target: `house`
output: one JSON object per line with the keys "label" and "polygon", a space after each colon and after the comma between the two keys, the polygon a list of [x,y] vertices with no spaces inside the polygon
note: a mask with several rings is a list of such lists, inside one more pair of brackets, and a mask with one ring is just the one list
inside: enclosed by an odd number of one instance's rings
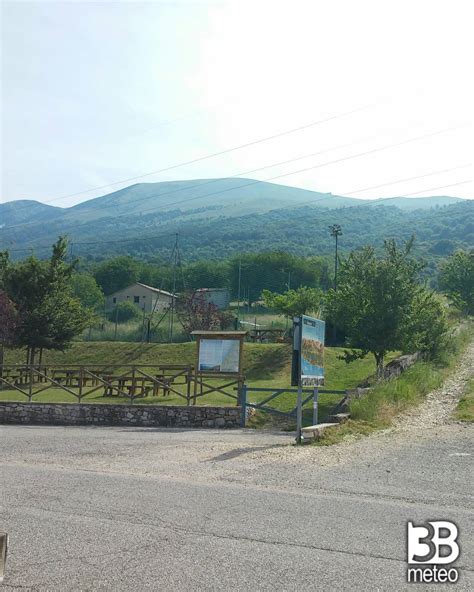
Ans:
{"label": "house", "polygon": [[206,302],[214,304],[219,310],[223,310],[228,308],[230,304],[230,291],[226,288],[201,288],[196,290],[196,294],[204,296]]}
{"label": "house", "polygon": [[147,313],[163,311],[169,307],[172,301],[173,295],[166,291],[137,282],[137,283],[116,292],[106,297],[106,310],[112,310],[116,304],[124,302],[132,302],[140,309]]}

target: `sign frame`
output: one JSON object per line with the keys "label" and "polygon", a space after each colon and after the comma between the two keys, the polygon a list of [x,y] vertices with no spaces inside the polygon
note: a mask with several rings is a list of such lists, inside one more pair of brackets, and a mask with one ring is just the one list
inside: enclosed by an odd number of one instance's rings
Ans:
{"label": "sign frame", "polygon": [[[302,315],[293,318],[293,353],[292,364],[291,385],[301,387],[303,386],[317,388],[324,385],[324,358],[325,336],[325,322],[319,319],[306,315]],[[321,343],[322,355],[322,366],[315,365],[315,367],[321,369],[322,374],[307,375],[303,374],[303,365],[302,361],[304,348],[303,343],[305,330],[305,326],[318,328],[322,335],[322,340],[313,340]]]}
{"label": "sign frame", "polygon": [[[203,374],[237,376],[242,376],[243,344],[247,331],[194,331],[190,334],[196,338],[197,343],[196,362],[196,374]],[[231,371],[211,369],[201,369],[200,365],[200,361],[202,342],[210,340],[231,341],[235,340],[239,342],[239,348],[238,367],[237,371]]]}

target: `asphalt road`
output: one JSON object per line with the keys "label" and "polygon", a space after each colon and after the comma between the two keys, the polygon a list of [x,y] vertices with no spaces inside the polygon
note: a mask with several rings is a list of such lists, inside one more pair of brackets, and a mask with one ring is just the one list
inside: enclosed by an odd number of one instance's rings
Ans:
{"label": "asphalt road", "polygon": [[[414,590],[406,582],[406,521],[455,520],[460,529],[460,580],[450,590],[473,590],[472,451],[473,427],[443,426],[416,437],[379,435],[361,442],[326,448],[291,448],[289,434],[242,431],[0,426],[0,529],[10,533],[10,547],[4,589],[49,591],[88,590],[301,590]],[[441,590],[447,587],[439,584],[414,588]]]}

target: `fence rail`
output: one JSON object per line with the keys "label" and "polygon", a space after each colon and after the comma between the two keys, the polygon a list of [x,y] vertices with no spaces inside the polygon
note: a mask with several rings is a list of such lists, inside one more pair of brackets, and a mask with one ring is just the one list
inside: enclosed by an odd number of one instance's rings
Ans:
{"label": "fence rail", "polygon": [[[244,383],[239,390],[238,400],[241,407],[241,425],[245,427],[247,419],[247,409],[250,408],[290,418],[296,419],[297,423],[298,438],[301,438],[300,434],[302,425],[302,409],[312,398],[313,402],[313,415],[312,420],[314,425],[318,424],[319,394],[329,394],[346,395],[346,391],[340,390],[323,389],[319,387],[315,387],[310,389],[274,388],[250,387]],[[289,411],[284,411],[268,406],[269,402],[287,393],[296,393],[296,406]],[[248,392],[265,393],[269,393],[269,396],[255,403],[248,402]]]}
{"label": "fence rail", "polygon": [[85,398],[101,390],[104,397],[120,396],[128,398],[132,404],[135,399],[150,396],[159,396],[161,391],[164,397],[172,393],[184,399],[190,404],[192,391],[191,386],[194,370],[193,366],[168,364],[151,366],[147,365],[89,365],[17,365],[0,365],[0,390],[13,390],[19,392],[29,400],[49,389],[58,389],[75,397],[79,403]]}

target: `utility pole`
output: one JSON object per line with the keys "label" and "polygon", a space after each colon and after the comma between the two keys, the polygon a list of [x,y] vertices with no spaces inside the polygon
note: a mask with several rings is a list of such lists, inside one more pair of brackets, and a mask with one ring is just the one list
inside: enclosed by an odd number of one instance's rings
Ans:
{"label": "utility pole", "polygon": [[335,238],[335,263],[334,286],[334,290],[337,291],[337,282],[338,260],[338,237],[342,235],[342,228],[338,223],[333,225],[329,226],[331,236]]}
{"label": "utility pole", "polygon": [[169,324],[169,342],[172,343],[173,341],[173,325],[175,304],[176,295],[175,297],[176,287],[176,268],[178,260],[179,246],[179,236],[176,232],[175,239],[175,243],[172,254],[173,260],[173,284],[171,304]]}
{"label": "utility pole", "polygon": [[[342,227],[338,224],[334,224],[330,226],[329,225],[330,235],[335,238],[335,253],[334,276],[334,290],[337,291],[337,283],[338,261],[338,237],[342,235]],[[335,346],[336,340],[336,326],[333,318],[333,341]]]}
{"label": "utility pole", "polygon": [[241,272],[242,270],[241,259],[239,259],[238,280],[238,293],[237,314],[237,319],[239,322],[240,318],[240,310],[241,290]]}

